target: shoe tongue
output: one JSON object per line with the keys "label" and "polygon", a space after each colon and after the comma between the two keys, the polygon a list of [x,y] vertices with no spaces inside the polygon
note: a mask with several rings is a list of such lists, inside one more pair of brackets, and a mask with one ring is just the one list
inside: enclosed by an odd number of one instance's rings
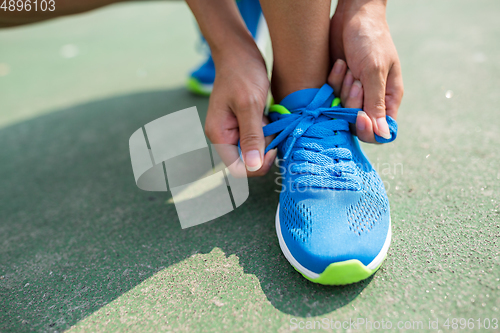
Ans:
{"label": "shoe tongue", "polygon": [[[314,98],[320,89],[318,88],[311,88],[299,90],[290,94],[283,99],[280,104],[292,112],[297,109],[304,108],[311,103]],[[324,103],[323,107],[328,107],[332,104],[333,96]]]}

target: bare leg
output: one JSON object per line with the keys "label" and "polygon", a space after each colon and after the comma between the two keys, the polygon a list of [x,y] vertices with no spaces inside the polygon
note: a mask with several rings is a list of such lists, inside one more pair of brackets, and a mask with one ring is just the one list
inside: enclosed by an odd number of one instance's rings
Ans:
{"label": "bare leg", "polygon": [[327,81],[327,77],[330,70],[329,43],[330,8],[331,0],[261,0],[261,5],[268,24],[273,47],[274,62],[271,85],[273,96],[276,102],[280,102],[285,96],[297,90],[309,88],[319,88]]}

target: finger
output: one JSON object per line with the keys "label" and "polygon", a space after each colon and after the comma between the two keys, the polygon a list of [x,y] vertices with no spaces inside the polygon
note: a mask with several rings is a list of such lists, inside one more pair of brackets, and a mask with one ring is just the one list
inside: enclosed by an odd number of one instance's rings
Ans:
{"label": "finger", "polygon": [[347,97],[344,103],[344,107],[349,108],[362,108],[363,102],[363,88],[361,83],[359,80],[355,80],[353,84],[352,83],[351,88]]}
{"label": "finger", "polygon": [[352,72],[348,69],[342,84],[341,92],[340,97],[343,104],[345,107],[345,102],[348,98],[350,91],[354,81],[354,78]]}
{"label": "finger", "polygon": [[204,128],[206,136],[207,136],[212,144],[228,144],[237,145],[239,139],[238,126],[238,122],[235,115],[226,104],[221,102],[215,97],[210,99]]}
{"label": "finger", "polygon": [[258,98],[248,98],[244,103],[238,104],[237,110],[233,110],[236,115],[238,121],[240,144],[242,152],[242,157],[248,171],[254,172],[258,170],[262,167],[264,154],[263,154],[265,145],[262,124],[262,118],[264,107],[264,102],[261,103]]}
{"label": "finger", "polygon": [[237,146],[230,145],[226,144],[215,144],[211,146],[216,149],[212,150],[212,154],[217,153],[223,163],[219,166],[215,167],[223,168],[231,174],[235,178],[263,176],[268,172],[273,165],[277,154],[277,150],[276,148],[269,151],[264,157],[263,165],[259,170],[252,172],[247,170],[245,165],[241,159],[239,155]]}
{"label": "finger", "polygon": [[[219,171],[224,169],[228,170],[231,175],[237,178],[247,177],[247,171],[245,166],[243,162],[240,157],[239,151],[237,145],[225,144],[216,144],[212,143],[211,146],[212,155],[215,166],[215,171]],[[218,163],[222,161],[222,164]]]}
{"label": "finger", "polygon": [[385,96],[386,88],[387,72],[377,69],[375,69],[362,74],[361,79],[364,89],[364,110],[371,119],[372,121],[374,132],[378,135],[386,139],[390,139],[391,135],[389,129],[385,116],[386,115]]}
{"label": "finger", "polygon": [[253,177],[262,176],[266,174],[270,169],[273,165],[276,157],[277,155],[277,150],[276,148],[271,150],[266,154],[265,154],[263,163],[262,167],[258,170],[254,172],[247,171],[248,178],[249,177]]}
{"label": "finger", "polygon": [[342,86],[342,82],[344,79],[346,73],[347,67],[346,63],[342,59],[338,59],[335,63],[329,75],[328,79],[328,83],[333,87],[335,94],[336,97],[340,97],[340,93]]}
{"label": "finger", "polygon": [[[370,119],[364,111],[359,111],[356,123],[351,129],[360,140],[368,143],[372,143],[376,142],[374,136],[372,124]],[[352,86],[348,96],[345,103],[345,108],[362,108],[363,102],[363,88],[361,83],[359,80],[355,80]]]}
{"label": "finger", "polygon": [[359,139],[364,142],[371,143],[378,143],[375,139],[372,122],[371,120],[364,111],[359,111],[358,114],[355,127],[356,129],[356,134]]}
{"label": "finger", "polygon": [[385,100],[386,104],[387,114],[396,120],[399,107],[401,103],[403,96],[404,91],[403,82],[400,64],[401,63],[397,62],[392,67],[389,73],[387,81],[386,95]]}
{"label": "finger", "polygon": [[[251,172],[247,170],[247,176],[250,177],[256,177],[265,175],[269,171],[273,164],[277,155],[277,148],[268,151],[268,153],[264,155],[264,159],[262,167],[258,170],[253,172]],[[267,147],[271,142],[274,139],[275,135],[271,136],[269,136],[265,137],[265,146]],[[262,121],[262,126],[264,126],[270,123],[270,122],[268,118],[269,117],[263,116]]]}

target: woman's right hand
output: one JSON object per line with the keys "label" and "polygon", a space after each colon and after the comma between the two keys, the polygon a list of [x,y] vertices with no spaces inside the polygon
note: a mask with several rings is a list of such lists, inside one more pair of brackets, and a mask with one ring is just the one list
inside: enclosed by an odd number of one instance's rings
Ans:
{"label": "woman's right hand", "polygon": [[205,126],[205,131],[207,136],[213,144],[224,144],[237,145],[239,140],[243,158],[247,171],[248,176],[260,176],[266,174],[272,165],[276,155],[276,150],[269,151],[264,157],[265,143],[262,127],[267,123],[263,115],[266,104],[269,87],[269,81],[264,60],[255,43],[247,43],[240,46],[236,45],[226,48],[222,52],[213,51],[213,57],[216,68],[216,76],[212,93],[210,99]]}

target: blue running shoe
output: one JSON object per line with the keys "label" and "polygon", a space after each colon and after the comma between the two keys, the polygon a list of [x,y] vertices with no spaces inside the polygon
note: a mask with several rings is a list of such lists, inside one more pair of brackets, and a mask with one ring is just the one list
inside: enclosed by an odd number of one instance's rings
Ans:
{"label": "blue running shoe", "polygon": [[[188,90],[196,94],[204,96],[209,96],[213,88],[213,84],[215,79],[215,66],[207,44],[205,39],[201,36],[203,45],[204,43],[208,52],[207,60],[191,72],[187,82],[187,86]],[[238,7],[244,21],[248,29],[256,41],[258,46],[262,43],[258,39],[263,38],[263,34],[267,27],[263,18],[262,12],[259,0],[236,0]]]}
{"label": "blue running shoe", "polygon": [[[379,268],[387,253],[391,239],[391,224],[389,202],[382,181],[362,151],[357,138],[350,133],[349,124],[355,123],[359,109],[348,109],[340,106],[340,100],[334,96],[332,87],[325,85],[320,89],[307,89],[298,91],[288,96],[278,105],[271,106],[269,116],[273,122],[264,127],[264,136],[278,134],[265,151],[277,147],[283,180],[276,220],[276,230],[282,252],[293,267],[306,278],[317,283],[329,285],[343,285],[357,282],[369,277]],[[391,117],[386,116],[392,137],[387,140],[376,135],[376,140],[382,143],[393,141],[397,133],[397,124]]]}

